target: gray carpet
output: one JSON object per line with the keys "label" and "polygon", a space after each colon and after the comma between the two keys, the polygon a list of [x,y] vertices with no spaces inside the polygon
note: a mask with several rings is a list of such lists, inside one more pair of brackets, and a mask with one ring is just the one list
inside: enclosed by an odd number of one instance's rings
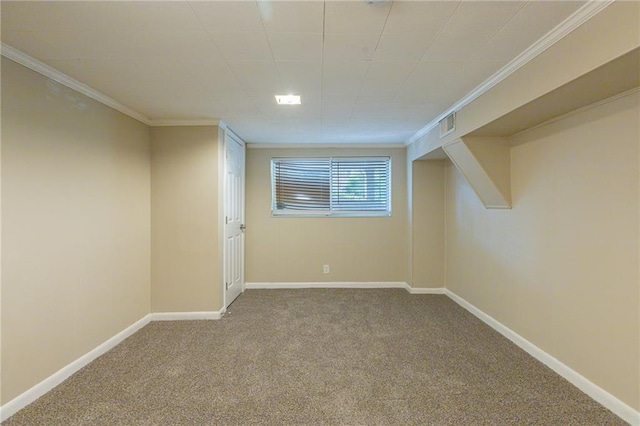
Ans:
{"label": "gray carpet", "polygon": [[301,290],[250,290],[241,295],[224,318],[218,321],[153,322],[2,424],[7,426],[28,425],[393,425],[621,425],[625,423],[443,295],[411,295],[403,290],[309,289]]}

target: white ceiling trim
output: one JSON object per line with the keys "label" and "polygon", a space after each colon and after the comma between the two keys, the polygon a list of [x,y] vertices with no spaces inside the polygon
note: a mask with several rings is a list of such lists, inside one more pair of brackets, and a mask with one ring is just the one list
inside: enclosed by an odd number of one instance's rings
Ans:
{"label": "white ceiling trim", "polygon": [[407,148],[403,143],[389,144],[355,143],[347,143],[343,144],[331,143],[309,143],[305,144],[291,143],[289,144],[285,143],[263,144],[265,143],[247,143],[247,149],[324,149],[328,148],[332,149],[336,148],[357,149],[390,149]]}
{"label": "white ceiling trim", "polygon": [[410,138],[404,143],[408,146],[427,134],[432,130],[437,127],[440,121],[450,114],[459,110],[498,84],[533,59],[545,51],[574,30],[613,3],[616,0],[592,0],[587,3],[561,23],[498,71],[483,83],[478,86],[432,121],[419,130]]}
{"label": "white ceiling trim", "polygon": [[152,121],[144,115],[122,104],[108,96],[77,80],[69,76],[6,44],[0,42],[0,54],[34,71],[63,85],[79,92],[89,97],[147,125],[151,125]]}

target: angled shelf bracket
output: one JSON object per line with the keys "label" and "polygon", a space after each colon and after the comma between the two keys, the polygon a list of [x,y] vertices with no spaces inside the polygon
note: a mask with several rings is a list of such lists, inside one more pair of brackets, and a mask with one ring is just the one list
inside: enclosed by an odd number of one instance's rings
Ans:
{"label": "angled shelf bracket", "polygon": [[446,144],[442,147],[453,163],[469,183],[487,209],[511,209],[510,151],[510,146],[506,137],[462,137]]}

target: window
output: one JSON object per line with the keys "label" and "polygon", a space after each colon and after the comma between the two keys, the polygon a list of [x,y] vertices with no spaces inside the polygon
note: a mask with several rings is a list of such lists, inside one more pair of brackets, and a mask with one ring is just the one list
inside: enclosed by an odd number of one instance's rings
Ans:
{"label": "window", "polygon": [[279,216],[391,216],[390,157],[325,157],[323,158],[274,158],[271,163],[272,183],[272,215]]}

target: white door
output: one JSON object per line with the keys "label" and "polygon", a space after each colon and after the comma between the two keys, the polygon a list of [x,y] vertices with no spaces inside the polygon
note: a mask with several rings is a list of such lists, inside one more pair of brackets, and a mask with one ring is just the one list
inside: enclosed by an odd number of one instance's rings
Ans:
{"label": "white door", "polygon": [[225,132],[225,179],[224,210],[225,218],[224,233],[225,237],[224,258],[225,302],[225,309],[233,302],[243,290],[244,282],[244,178],[245,146],[241,141],[235,139],[229,132]]}

